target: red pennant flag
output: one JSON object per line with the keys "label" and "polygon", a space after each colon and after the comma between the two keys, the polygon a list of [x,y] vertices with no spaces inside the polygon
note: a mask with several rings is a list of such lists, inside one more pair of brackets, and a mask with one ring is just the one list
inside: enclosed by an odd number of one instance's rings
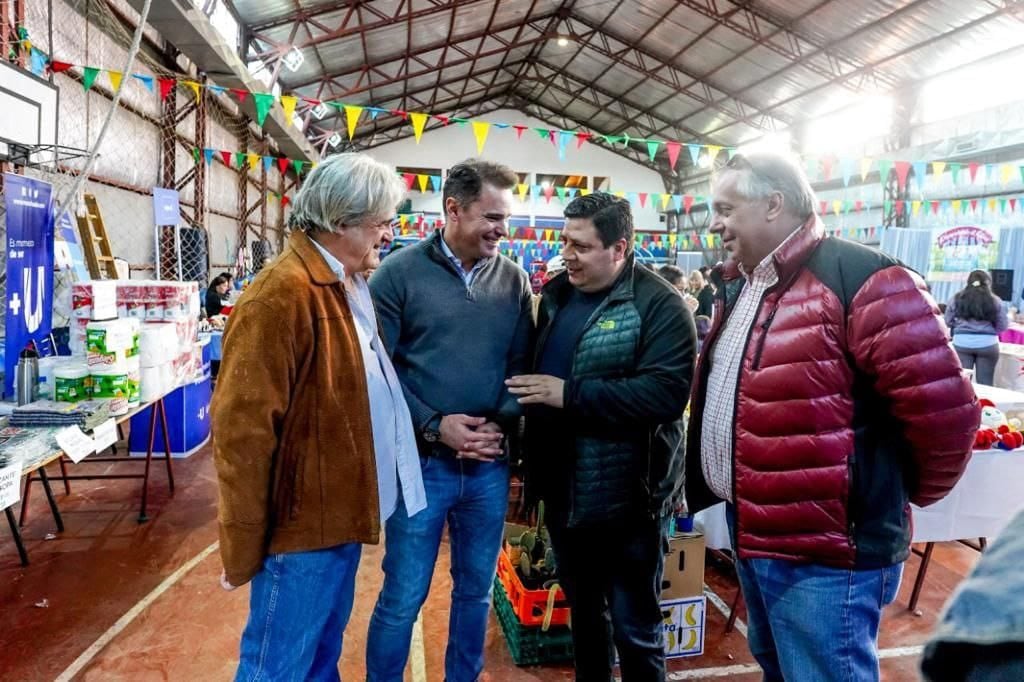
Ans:
{"label": "red pennant flag", "polygon": [[[554,130],[549,130],[548,132],[548,136],[550,141],[553,145],[557,146],[556,137],[556,131]],[[550,195],[548,198],[550,199]]]}
{"label": "red pennant flag", "polygon": [[403,111],[399,110],[391,110],[390,113],[394,115],[399,116],[404,120],[408,120],[408,112]]}
{"label": "red pennant flag", "polygon": [[226,166],[230,168],[231,166],[231,152],[222,150],[221,149],[220,154]]}
{"label": "red pennant flag", "polygon": [[648,194],[646,193],[639,193],[638,195],[640,204],[642,208],[645,207]]}
{"label": "red pennant flag", "polygon": [[524,237],[528,240],[534,240],[536,236],[534,229],[530,228],[526,229]]}
{"label": "red pennant flag", "polygon": [[577,149],[581,148],[584,143],[591,137],[591,133],[587,132],[576,132],[577,144]]}
{"label": "red pennant flag", "polygon": [[516,130],[517,134],[517,139],[521,139],[523,132],[528,128],[525,126],[519,125],[515,125],[512,127]]}
{"label": "red pennant flag", "polygon": [[681,144],[677,142],[670,142],[665,142],[671,167],[674,171],[676,165],[681,147]]}
{"label": "red pennant flag", "polygon": [[931,201],[931,206],[933,214],[936,215],[938,214],[940,206],[941,201]]}
{"label": "red pennant flag", "polygon": [[305,102],[314,106],[317,106],[321,104],[321,100],[306,97],[302,97],[302,98]]}
{"label": "red pennant flag", "polygon": [[[977,172],[980,166],[980,164],[976,162],[970,162],[968,165],[971,182],[974,183],[976,178]],[[971,203],[976,205],[976,201]]]}
{"label": "red pennant flag", "polygon": [[857,200],[855,203],[855,212],[858,213],[862,210],[863,204],[862,200]]}
{"label": "red pennant flag", "polygon": [[158,80],[161,100],[165,100],[175,85],[176,81],[172,78],[161,78]]}
{"label": "red pennant flag", "polygon": [[441,121],[444,126],[448,126],[450,122],[450,118],[446,116],[438,115],[434,115],[437,120]]}
{"label": "red pennant flag", "polygon": [[281,205],[283,206],[287,206],[290,202],[290,198],[287,196],[282,196],[281,199]]}
{"label": "red pennant flag", "polygon": [[424,224],[425,220],[424,214],[420,214],[417,219],[417,225],[421,227],[421,230]]}
{"label": "red pennant flag", "polygon": [[547,203],[551,203],[550,202],[555,192],[555,186],[549,186],[544,188],[543,192]]}
{"label": "red pennant flag", "polygon": [[822,166],[823,178],[826,182],[830,181],[832,172],[833,162],[834,161],[832,156],[827,156],[822,158]]}
{"label": "red pennant flag", "polygon": [[290,164],[290,159],[283,157],[277,158],[277,164],[281,173],[281,174],[285,174]]}
{"label": "red pennant flag", "polygon": [[971,209],[974,213],[975,212],[977,211],[978,201],[978,199],[973,199],[970,201]]}
{"label": "red pennant flag", "polygon": [[909,171],[911,166],[910,162],[906,161],[895,161],[894,165],[897,175],[898,187],[901,192],[905,188]]}
{"label": "red pennant flag", "polygon": [[403,178],[405,181],[408,190],[412,191],[414,184],[416,181],[416,175],[411,173],[404,173]]}
{"label": "red pennant flag", "polygon": [[240,103],[244,103],[249,93],[245,90],[239,89],[232,89],[231,91],[236,97]]}
{"label": "red pennant flag", "polygon": [[819,208],[819,215],[823,215],[822,216],[826,215],[828,210],[827,205],[827,201],[820,201]]}
{"label": "red pennant flag", "polygon": [[1016,204],[1018,200],[1014,198],[1010,198],[1009,201],[1011,212],[1015,211]]}
{"label": "red pennant flag", "polygon": [[691,195],[684,195],[683,200],[684,210],[686,214],[689,214],[694,202],[694,197]]}
{"label": "red pennant flag", "polygon": [[72,67],[72,64],[64,62],[58,61],[51,61],[49,66],[53,73],[59,73],[67,71]]}
{"label": "red pennant flag", "polygon": [[895,201],[895,211],[896,215],[901,215],[904,213],[906,201]]}

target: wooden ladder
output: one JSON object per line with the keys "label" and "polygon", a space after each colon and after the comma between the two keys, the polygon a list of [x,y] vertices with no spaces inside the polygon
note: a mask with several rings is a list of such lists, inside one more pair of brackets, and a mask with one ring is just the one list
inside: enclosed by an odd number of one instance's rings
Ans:
{"label": "wooden ladder", "polygon": [[107,233],[95,195],[85,193],[84,200],[87,214],[76,216],[83,250],[91,278],[96,279],[117,279],[118,277]]}

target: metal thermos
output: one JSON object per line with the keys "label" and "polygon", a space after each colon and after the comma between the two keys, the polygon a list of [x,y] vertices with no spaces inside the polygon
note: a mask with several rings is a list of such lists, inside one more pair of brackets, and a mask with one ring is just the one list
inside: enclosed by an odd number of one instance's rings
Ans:
{"label": "metal thermos", "polygon": [[18,405],[24,405],[35,401],[38,382],[38,359],[36,351],[29,345],[21,352],[16,369],[16,388]]}

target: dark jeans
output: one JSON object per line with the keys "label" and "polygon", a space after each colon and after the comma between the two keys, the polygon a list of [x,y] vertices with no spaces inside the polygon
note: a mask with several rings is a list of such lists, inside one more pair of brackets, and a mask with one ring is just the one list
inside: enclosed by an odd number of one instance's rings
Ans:
{"label": "dark jeans", "polygon": [[571,609],[576,678],[579,682],[612,681],[612,669],[617,648],[623,682],[664,681],[665,667],[662,616],[659,604],[666,546],[663,520],[650,520],[616,528],[605,527],[570,529],[553,522],[549,527],[558,565],[559,581],[568,599]]}
{"label": "dark jeans", "polygon": [[999,358],[999,344],[983,348],[963,348],[956,345],[954,339],[954,348],[964,369],[975,369],[975,383],[991,386],[993,385],[995,368]]}

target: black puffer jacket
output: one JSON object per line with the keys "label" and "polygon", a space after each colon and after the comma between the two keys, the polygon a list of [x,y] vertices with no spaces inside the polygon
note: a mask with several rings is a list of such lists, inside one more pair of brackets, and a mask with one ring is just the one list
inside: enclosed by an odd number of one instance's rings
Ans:
{"label": "black puffer jacket", "polygon": [[[575,349],[572,374],[565,384],[564,408],[553,418],[533,418],[527,413],[528,496],[545,499],[549,509],[560,510],[569,528],[641,517],[650,519],[670,511],[682,482],[684,431],[683,414],[688,398],[695,364],[696,334],[692,316],[678,292],[652,272],[634,265],[632,257],[608,296],[589,319]],[[537,367],[551,324],[572,291],[567,274],[561,274],[545,286],[539,313],[533,367]]]}

